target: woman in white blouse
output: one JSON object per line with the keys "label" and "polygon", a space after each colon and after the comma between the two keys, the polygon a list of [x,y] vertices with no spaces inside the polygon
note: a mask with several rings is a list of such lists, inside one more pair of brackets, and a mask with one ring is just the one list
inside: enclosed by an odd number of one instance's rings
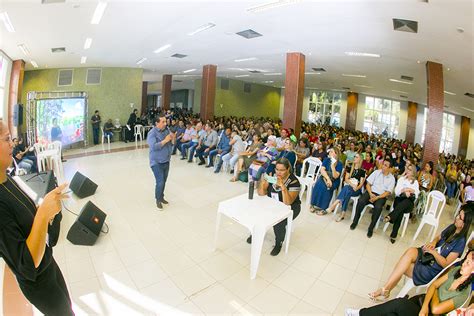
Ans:
{"label": "woman in white blouse", "polygon": [[391,243],[395,243],[398,232],[404,213],[410,213],[413,209],[415,201],[419,194],[419,185],[416,179],[416,167],[413,165],[409,165],[406,169],[404,173],[398,180],[397,184],[395,188],[395,193],[396,197],[394,201],[394,206],[393,211],[384,218],[384,222],[389,222],[393,223],[393,227],[390,239]]}

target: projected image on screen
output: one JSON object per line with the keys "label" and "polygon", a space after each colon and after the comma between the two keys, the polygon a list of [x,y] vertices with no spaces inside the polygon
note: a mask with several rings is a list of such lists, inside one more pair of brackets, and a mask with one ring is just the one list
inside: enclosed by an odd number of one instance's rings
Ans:
{"label": "projected image on screen", "polygon": [[67,145],[79,142],[84,140],[85,103],[85,98],[63,98],[61,99],[45,99],[37,101],[36,118],[37,137],[39,142],[51,142],[59,140],[63,145]]}

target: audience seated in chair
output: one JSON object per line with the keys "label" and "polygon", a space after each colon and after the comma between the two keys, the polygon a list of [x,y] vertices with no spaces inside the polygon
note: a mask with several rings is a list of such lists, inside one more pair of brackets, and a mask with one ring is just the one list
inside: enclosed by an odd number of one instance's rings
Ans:
{"label": "audience seated in chair", "polygon": [[458,216],[455,218],[454,223],[445,228],[441,233],[430,242],[419,248],[411,247],[404,253],[395,266],[389,278],[383,287],[369,294],[373,300],[381,296],[388,298],[392,289],[398,284],[403,275],[413,279],[414,285],[423,285],[428,283],[441,271],[455,260],[461,256],[464,250],[471,227],[474,216],[474,205],[470,205],[462,208]]}

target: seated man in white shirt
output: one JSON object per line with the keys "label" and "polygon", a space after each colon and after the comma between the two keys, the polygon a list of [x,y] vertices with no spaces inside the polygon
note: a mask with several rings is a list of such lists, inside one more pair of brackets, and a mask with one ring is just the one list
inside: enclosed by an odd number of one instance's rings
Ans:
{"label": "seated man in white shirt", "polygon": [[359,197],[356,209],[356,213],[353,222],[350,227],[351,231],[355,229],[357,225],[364,207],[369,204],[373,205],[372,219],[368,229],[367,237],[371,238],[373,234],[373,230],[379,218],[387,198],[393,191],[395,184],[395,177],[389,172],[392,165],[391,160],[384,160],[381,169],[374,171],[368,178],[366,182],[366,192]]}

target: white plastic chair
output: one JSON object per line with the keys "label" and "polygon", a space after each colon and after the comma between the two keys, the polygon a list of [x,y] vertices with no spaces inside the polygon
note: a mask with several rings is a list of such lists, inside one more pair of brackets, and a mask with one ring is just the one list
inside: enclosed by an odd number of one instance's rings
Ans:
{"label": "white plastic chair", "polygon": [[[406,232],[406,231],[410,216],[410,213],[405,213],[403,216],[401,224],[402,228],[402,232],[401,237],[403,238]],[[386,231],[390,223],[388,222],[384,225],[383,232],[385,232]],[[393,205],[392,208],[393,210]]]}
{"label": "white plastic chair", "polygon": [[143,129],[143,125],[142,125],[139,124],[134,126],[134,132],[135,142],[137,142],[137,139],[140,138],[140,141],[143,141],[143,135],[144,131]]}
{"label": "white plastic chair", "polygon": [[[312,157],[307,157],[303,162],[301,170],[300,176],[297,176],[301,186],[300,195],[301,200],[305,190],[307,189],[306,204],[309,205],[311,197],[312,190],[315,183],[318,178],[321,169],[322,163],[318,158]],[[308,170],[306,170],[306,166],[308,163]]]}
{"label": "white plastic chair", "polygon": [[55,174],[58,178],[62,179],[63,171],[62,160],[61,156],[62,148],[62,143],[59,141],[55,141],[49,145],[50,150],[51,149],[56,150],[56,154],[50,158],[51,165],[51,169],[53,170]]}
{"label": "white plastic chair", "polygon": [[41,153],[42,152],[46,150],[46,146],[44,144],[36,143],[32,146],[34,147],[35,154],[37,158],[37,167],[39,172],[46,170],[46,167],[47,161],[46,157],[42,156]]}
{"label": "white plastic chair", "polygon": [[428,195],[425,208],[421,222],[413,238],[415,241],[425,224],[432,226],[430,233],[430,242],[435,236],[436,232],[439,225],[439,219],[443,210],[444,210],[446,201],[445,197],[443,193],[435,190],[436,191],[431,191]]}
{"label": "white plastic chair", "polygon": [[110,144],[110,135],[105,135],[105,132],[103,127],[101,127],[102,137],[102,143],[103,145],[106,137],[107,139],[108,144]]}
{"label": "white plastic chair", "polygon": [[11,159],[13,160],[14,168],[14,172],[15,176],[18,176],[27,174],[27,171],[24,169],[19,167],[15,159]]}

